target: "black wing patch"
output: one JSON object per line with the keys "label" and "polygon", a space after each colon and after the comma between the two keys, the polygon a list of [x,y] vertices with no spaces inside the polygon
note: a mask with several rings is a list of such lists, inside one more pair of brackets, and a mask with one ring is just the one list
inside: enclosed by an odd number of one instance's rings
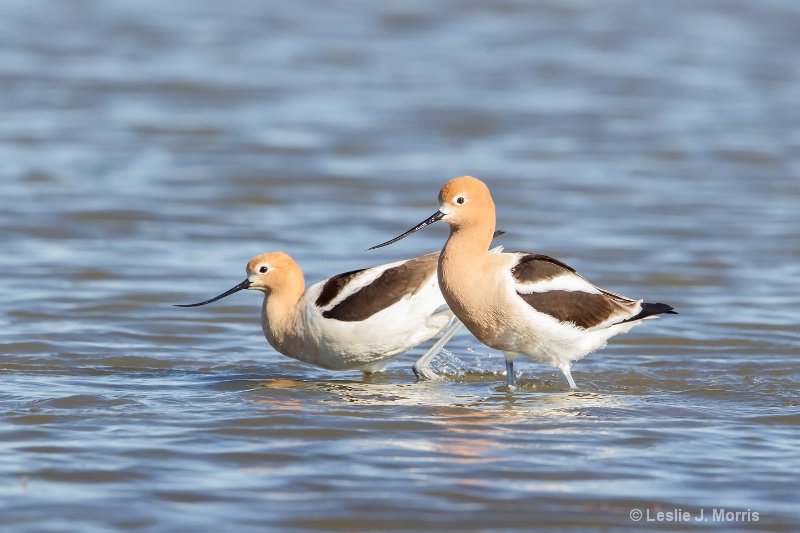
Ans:
{"label": "black wing patch", "polygon": [[[429,277],[435,273],[437,267],[439,252],[409,260],[397,266],[386,270],[372,282],[341,301],[332,308],[323,312],[323,317],[342,321],[362,321],[397,302],[406,295],[417,293]],[[356,275],[363,271],[355,271],[351,273],[341,274],[330,279],[324,286],[315,304],[319,307],[323,307],[331,302],[352,279]],[[334,283],[334,278],[338,278]]]}
{"label": "black wing patch", "polygon": [[[579,327],[587,329],[596,326],[609,318],[617,309],[614,303],[605,295],[580,291],[550,290],[545,292],[517,293],[525,302],[537,311],[550,315],[560,321],[572,323]],[[571,276],[579,276],[574,268],[554,258],[545,255],[525,253],[511,270],[516,282],[520,284],[540,282],[566,275]]]}
{"label": "black wing patch", "polygon": [[547,280],[563,275],[565,270],[571,273],[576,273],[575,269],[564,263],[551,257],[545,255],[525,253],[511,270],[512,274],[518,283],[522,283]]}
{"label": "black wing patch", "polygon": [[326,307],[342,290],[342,289],[360,273],[366,269],[361,269],[335,275],[328,279],[314,304],[318,307]]}
{"label": "black wing patch", "polygon": [[562,291],[557,290],[540,293],[529,293],[525,294],[517,293],[523,300],[536,310],[549,315],[563,322],[570,322],[581,328],[589,329],[605,321],[616,311],[616,307],[602,294],[596,294],[578,291]]}
{"label": "black wing patch", "polygon": [[[629,312],[638,301],[598,288],[599,293],[579,291],[553,290],[543,292],[523,293],[517,292],[520,298],[537,311],[550,315],[560,321],[572,323],[581,328],[590,329],[604,322],[619,312]],[[564,263],[549,256],[525,253],[510,271],[518,284],[532,283],[553,279],[563,275],[579,276],[576,270]],[[660,314],[675,314],[671,306],[659,303],[643,303],[641,311],[634,316],[618,322],[633,321]]]}

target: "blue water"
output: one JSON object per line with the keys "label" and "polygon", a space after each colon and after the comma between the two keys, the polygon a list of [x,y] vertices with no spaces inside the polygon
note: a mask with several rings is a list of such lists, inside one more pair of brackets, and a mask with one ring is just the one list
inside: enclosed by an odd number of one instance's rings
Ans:
{"label": "blue water", "polygon": [[[0,526],[5,531],[400,531],[657,530],[792,531],[798,524],[800,321],[800,163],[800,6],[792,2],[454,2],[70,2],[9,0],[0,5],[0,381]],[[502,357],[462,332],[433,363],[448,380],[417,383],[409,367],[427,345],[394,361],[383,374],[334,373],[304,365],[275,353],[260,334],[258,295],[243,293],[197,310],[171,307],[213,296],[243,280],[246,260],[265,251],[285,250],[299,262],[309,281],[438,249],[447,228],[435,226],[389,248],[365,252],[435,212],[440,185],[462,173],[481,177],[493,190],[504,247],[558,256],[604,289],[673,305],[681,314],[649,322],[574,365],[579,391],[569,392],[559,372],[520,359],[519,391],[505,392]]]}

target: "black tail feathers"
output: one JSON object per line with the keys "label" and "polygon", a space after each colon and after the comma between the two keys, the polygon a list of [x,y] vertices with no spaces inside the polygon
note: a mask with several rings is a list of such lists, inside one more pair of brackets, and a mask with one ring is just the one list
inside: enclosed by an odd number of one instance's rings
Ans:
{"label": "black tail feathers", "polygon": [[621,322],[629,322],[643,319],[652,316],[656,316],[662,314],[678,314],[671,305],[660,303],[650,303],[644,302],[642,305],[642,310],[636,315]]}

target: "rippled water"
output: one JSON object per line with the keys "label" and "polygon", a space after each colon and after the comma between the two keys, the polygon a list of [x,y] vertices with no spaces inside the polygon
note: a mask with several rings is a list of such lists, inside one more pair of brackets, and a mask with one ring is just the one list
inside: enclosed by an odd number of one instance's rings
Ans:
{"label": "rippled water", "polygon": [[[644,529],[796,530],[800,411],[799,319],[800,277],[800,6],[790,1],[454,2],[71,2],[7,0],[0,7],[0,272],[0,379],[0,524],[4,531],[202,530],[409,531],[421,530]],[[493,189],[504,246],[559,256],[605,289],[673,304],[681,314],[650,322],[574,365],[579,391],[568,392],[563,378],[550,368],[520,360],[520,389],[509,395],[503,388],[503,358],[462,332],[433,363],[449,380],[417,383],[409,367],[423,346],[372,377],[314,369],[276,354],[260,335],[258,295],[244,293],[198,310],[171,307],[211,296],[241,281],[248,258],[278,248],[295,256],[311,283],[333,274],[435,250],[445,241],[444,224],[380,251],[364,252],[434,212],[440,185],[461,173],[479,176]]]}

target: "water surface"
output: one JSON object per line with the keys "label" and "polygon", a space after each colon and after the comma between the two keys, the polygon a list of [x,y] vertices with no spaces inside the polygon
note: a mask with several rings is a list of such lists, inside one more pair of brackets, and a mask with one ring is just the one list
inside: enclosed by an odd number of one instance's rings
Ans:
{"label": "water surface", "polygon": [[[0,6],[0,180],[0,343],[0,524],[9,531],[201,530],[400,531],[573,529],[792,530],[798,526],[800,322],[800,179],[800,8],[793,2],[458,2],[68,2],[11,0]],[[673,304],[681,314],[649,322],[574,366],[579,391],[570,392],[558,372],[520,359],[520,390],[505,392],[502,357],[461,332],[433,364],[448,380],[417,383],[409,367],[425,346],[395,360],[383,374],[331,373],[280,356],[263,340],[258,321],[260,297],[242,293],[198,310],[171,307],[207,298],[241,281],[249,257],[279,249],[297,258],[310,284],[333,274],[435,250],[443,244],[447,227],[433,227],[384,250],[364,252],[435,212],[437,191],[446,180],[465,173],[478,176],[492,187],[505,247],[555,255],[607,290]]]}

